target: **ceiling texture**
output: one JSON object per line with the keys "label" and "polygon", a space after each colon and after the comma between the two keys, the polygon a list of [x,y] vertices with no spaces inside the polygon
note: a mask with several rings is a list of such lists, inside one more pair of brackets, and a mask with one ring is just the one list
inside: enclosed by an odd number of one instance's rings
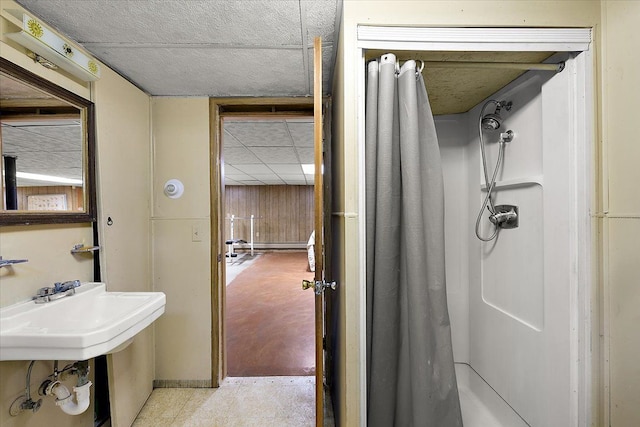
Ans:
{"label": "ceiling texture", "polygon": [[[323,94],[330,95],[342,4],[341,0],[17,0],[21,5],[65,36],[83,46],[86,50],[150,95],[189,97],[310,97],[313,91],[313,39],[322,36],[323,56]],[[224,151],[227,184],[242,185],[278,184],[310,185],[309,177],[302,173],[301,163],[313,163],[311,151],[313,126],[312,122],[280,119],[270,123],[263,120],[245,120],[224,123]],[[519,76],[524,71],[511,69],[442,68],[431,64],[423,73],[434,115],[464,113]],[[424,52],[396,51],[398,60],[508,62],[541,62],[553,52]],[[372,59],[388,52],[369,50],[365,59]]]}
{"label": "ceiling texture", "polygon": [[[62,34],[74,41],[151,96],[280,97],[308,97],[313,95],[313,43],[316,36],[322,37],[323,63],[323,94],[330,94],[335,51],[342,0],[146,0],[142,1],[104,0],[17,0],[21,5]],[[309,119],[243,120],[229,121],[224,124],[224,138],[225,184],[230,185],[313,185],[313,175],[304,175],[301,164],[313,164],[313,122]]]}

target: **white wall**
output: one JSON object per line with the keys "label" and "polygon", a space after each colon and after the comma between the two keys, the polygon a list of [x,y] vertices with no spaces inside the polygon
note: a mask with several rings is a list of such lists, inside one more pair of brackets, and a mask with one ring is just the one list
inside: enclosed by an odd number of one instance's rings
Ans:
{"label": "white wall", "polygon": [[470,189],[469,184],[470,169],[468,159],[468,148],[471,144],[467,130],[470,119],[469,114],[455,114],[457,115],[435,116],[435,121],[442,162],[445,196],[445,249],[447,296],[451,327],[453,349],[455,362],[469,363],[469,230],[467,226],[470,220],[468,209]]}
{"label": "white wall", "polygon": [[[150,244],[150,99],[147,95],[110,69],[103,67],[102,78],[94,84],[94,101],[96,105],[98,202],[98,226],[101,249],[100,254],[102,278],[109,291],[152,291]],[[151,393],[154,376],[153,325],[139,333],[128,348],[107,356],[112,423],[114,427],[127,426],[131,424]]]}
{"label": "white wall", "polygon": [[[167,296],[166,312],[156,323],[156,380],[162,381],[164,386],[211,386],[212,375],[211,274],[209,118],[209,102],[207,98],[152,98],[153,135],[153,166],[154,172],[152,229],[153,233],[153,273],[155,290],[165,292]],[[170,199],[163,194],[164,183],[170,179],[179,179],[184,185],[184,195],[177,199]],[[199,239],[193,240],[193,227],[198,227]]]}
{"label": "white wall", "polygon": [[600,169],[602,174],[602,192],[597,216],[602,237],[602,264],[599,268],[602,275],[605,319],[603,330],[605,345],[603,373],[606,379],[610,377],[610,405],[605,396],[604,411],[610,411],[611,427],[640,426],[640,335],[639,331],[640,319],[640,202],[638,186],[640,179],[640,145],[638,141],[638,112],[640,108],[640,57],[637,52],[640,45],[640,1],[602,1],[602,24],[603,28],[602,49],[602,142]]}
{"label": "white wall", "polygon": [[[508,203],[519,206],[520,226],[512,230],[503,230],[495,241],[481,244],[474,236],[470,242],[469,304],[470,308],[470,364],[531,426],[571,425],[571,399],[573,387],[571,374],[575,372],[572,345],[577,345],[577,337],[572,334],[572,316],[577,310],[578,299],[574,289],[573,263],[575,221],[587,214],[575,212],[573,180],[575,173],[572,157],[576,151],[572,138],[575,122],[571,118],[570,90],[572,71],[568,70],[555,75],[531,72],[509,85],[493,97],[514,102],[511,111],[502,111],[504,130],[511,129],[516,133],[513,141],[506,146],[504,164],[497,178],[496,204]],[[470,212],[475,217],[485,196],[479,192],[483,181],[479,161],[471,163]],[[486,132],[489,174],[496,162],[498,147],[496,133]],[[479,108],[471,110],[470,136],[478,150],[477,121]],[[483,235],[488,235],[491,228],[485,214]]]}

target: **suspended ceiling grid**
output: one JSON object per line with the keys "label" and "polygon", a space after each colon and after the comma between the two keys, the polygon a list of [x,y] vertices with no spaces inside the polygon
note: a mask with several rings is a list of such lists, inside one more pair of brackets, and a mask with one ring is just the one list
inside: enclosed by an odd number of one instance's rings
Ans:
{"label": "suspended ceiling grid", "polygon": [[[323,86],[325,94],[330,94],[337,29],[336,24],[343,0],[226,0],[222,1],[188,0],[107,1],[101,0],[17,0],[21,5],[67,36],[151,95],[162,96],[253,96],[270,97],[311,95],[313,84],[313,36],[323,36]],[[294,140],[290,121],[276,122],[261,132],[241,127],[266,127],[252,120],[225,127],[225,150],[228,184],[288,183],[309,184],[308,178],[299,172],[301,163],[311,163],[309,143]],[[464,113],[519,76],[523,71],[508,69],[439,68],[432,66],[423,71],[434,115]],[[416,59],[436,61],[542,62],[551,52],[423,52],[396,51],[399,60]],[[242,135],[253,134],[265,136],[263,142],[244,141]],[[367,51],[367,59],[377,58],[388,51]],[[285,134],[283,129],[288,131],[291,139],[277,137]],[[300,162],[296,167],[292,162],[295,154]],[[279,163],[272,163],[274,156]]]}
{"label": "suspended ceiling grid", "polygon": [[300,118],[299,119],[263,120],[229,120],[224,122],[223,150],[225,185],[313,185],[313,175],[304,175],[301,164],[314,164],[313,118]]}
{"label": "suspended ceiling grid", "polygon": [[333,68],[334,44],[337,39],[336,16],[341,7],[341,0],[226,0],[222,1],[200,0],[152,0],[140,1],[68,0],[17,0],[20,4],[60,32],[81,45],[95,56],[151,95],[163,96],[308,96],[313,94],[313,38],[321,35],[323,42],[323,86],[325,94],[331,93],[331,72]]}

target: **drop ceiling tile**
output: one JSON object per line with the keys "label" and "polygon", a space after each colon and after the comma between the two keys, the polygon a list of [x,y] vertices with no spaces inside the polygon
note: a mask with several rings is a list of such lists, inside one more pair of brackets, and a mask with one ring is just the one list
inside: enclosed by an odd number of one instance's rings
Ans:
{"label": "drop ceiling tile", "polygon": [[223,155],[225,164],[229,164],[233,165],[237,168],[237,164],[257,164],[262,163],[254,154],[247,149],[243,147],[230,147],[224,149]]}
{"label": "drop ceiling tile", "polygon": [[143,90],[152,95],[161,96],[183,96],[187,94],[194,96],[301,96],[308,95],[307,78],[304,74],[304,66],[300,49],[237,49],[194,47],[171,48],[125,47],[96,47],[93,51],[95,55],[117,71],[140,85]]}
{"label": "drop ceiling tile", "polygon": [[287,126],[284,121],[269,121],[231,122],[225,125],[226,131],[233,136],[244,145],[249,147],[262,146],[290,146],[294,144],[288,131]]}
{"label": "drop ceiling tile", "polygon": [[294,148],[292,147],[252,147],[251,150],[253,153],[265,163],[298,163],[298,157]]}
{"label": "drop ceiling tile", "polygon": [[225,175],[224,178],[224,183],[226,186],[233,185],[239,185],[239,182],[232,179],[231,179]]}
{"label": "drop ceiling tile", "polygon": [[275,172],[279,174],[298,174],[302,172],[302,167],[298,164],[268,164],[269,168]]}
{"label": "drop ceiling tile", "polygon": [[244,173],[251,174],[251,175],[258,174],[271,174],[272,172],[266,165],[262,164],[234,164],[235,168]]}
{"label": "drop ceiling tile", "polygon": [[296,147],[296,150],[301,163],[306,164],[313,163],[315,162],[314,157],[314,148],[312,147]]}
{"label": "drop ceiling tile", "polygon": [[48,23],[64,32],[73,39],[83,43],[99,42],[122,43],[199,43],[269,45],[301,44],[300,23],[300,9],[297,1],[277,0],[226,0],[222,1],[200,0],[148,0],[144,1],[64,0],[18,0],[21,4],[37,15],[45,16]]}
{"label": "drop ceiling tile", "polygon": [[225,175],[226,174],[231,174],[244,173],[230,164],[225,163],[224,168]]}
{"label": "drop ceiling tile", "polygon": [[321,36],[323,43],[332,42],[334,38],[334,32],[336,9],[336,0],[316,0],[305,2],[306,20],[308,40],[312,43],[314,36]]}
{"label": "drop ceiling tile", "polygon": [[274,179],[272,180],[260,180],[266,185],[280,185],[284,184],[284,181],[280,179]]}
{"label": "drop ceiling tile", "polygon": [[241,147],[243,146],[241,142],[236,139],[233,135],[229,134],[227,130],[226,131],[226,126],[225,124],[224,129],[225,127],[222,140],[223,146],[224,147]]}
{"label": "drop ceiling tile", "polygon": [[250,174],[254,179],[262,181],[275,181],[280,179],[278,175],[271,173],[273,174]]}
{"label": "drop ceiling tile", "polygon": [[234,181],[249,180],[253,178],[250,175],[246,174],[227,174],[226,172],[224,176],[226,180],[227,179],[236,180]]}
{"label": "drop ceiling tile", "polygon": [[242,180],[238,181],[241,185],[262,185],[262,182],[257,180]]}
{"label": "drop ceiling tile", "polygon": [[308,146],[314,147],[314,126],[313,122],[309,123],[287,123],[288,127],[294,142],[294,145],[299,147]]}

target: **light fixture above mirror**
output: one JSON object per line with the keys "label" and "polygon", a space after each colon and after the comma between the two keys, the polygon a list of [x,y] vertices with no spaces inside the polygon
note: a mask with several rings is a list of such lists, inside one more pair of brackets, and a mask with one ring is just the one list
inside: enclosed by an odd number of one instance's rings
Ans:
{"label": "light fixture above mirror", "polygon": [[9,33],[5,35],[34,53],[31,56],[34,60],[47,68],[54,68],[58,67],[75,76],[85,81],[97,81],[100,77],[100,63],[69,40],[65,39],[50,29],[41,21],[29,15],[18,10],[6,10],[20,22],[21,32]]}

